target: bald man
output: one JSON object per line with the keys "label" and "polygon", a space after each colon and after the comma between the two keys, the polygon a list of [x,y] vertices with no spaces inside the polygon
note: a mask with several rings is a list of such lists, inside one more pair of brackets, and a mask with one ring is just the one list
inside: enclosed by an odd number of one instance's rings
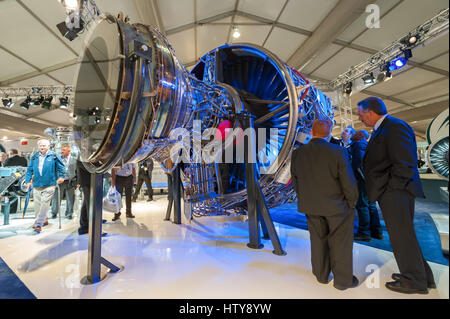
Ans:
{"label": "bald man", "polygon": [[341,146],[326,142],[332,130],[333,122],[325,120],[314,120],[312,130],[313,139],[307,144],[302,145],[293,152],[291,162],[291,174],[298,201],[298,211],[306,215],[311,244],[311,260],[313,273],[320,283],[328,283],[331,270],[334,276],[334,288],[341,290],[356,287],[359,280],[353,276],[353,264],[352,257],[354,210],[358,197],[356,181],[349,162],[346,149]]}

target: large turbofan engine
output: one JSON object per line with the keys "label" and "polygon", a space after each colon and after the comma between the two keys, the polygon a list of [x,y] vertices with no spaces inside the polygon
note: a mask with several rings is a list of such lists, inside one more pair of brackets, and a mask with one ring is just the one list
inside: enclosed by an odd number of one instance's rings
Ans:
{"label": "large turbofan engine", "polygon": [[[245,166],[237,154],[233,153],[230,161],[221,160],[228,149],[237,149],[243,134],[228,134],[230,130],[239,131],[241,127],[237,115],[243,112],[250,113],[254,118],[257,140],[262,142],[256,146],[258,168],[260,172],[259,182],[270,207],[289,201],[293,194],[289,173],[290,155],[296,143],[303,143],[310,131],[313,118],[333,119],[331,100],[313,86],[300,74],[263,48],[248,44],[228,44],[213,50],[202,57],[190,73],[185,68],[177,59],[167,39],[153,27],[140,24],[131,25],[111,16],[103,16],[96,25],[90,30],[76,79],[74,110],[75,117],[74,137],[80,149],[82,160],[91,172],[102,173],[118,164],[127,162],[136,163],[149,157],[159,162],[167,172],[174,168],[168,164],[170,155],[187,149],[188,159],[182,164],[182,177],[185,194],[184,198],[198,214],[227,209],[245,202],[246,196]],[[214,161],[204,161],[201,152],[214,137],[221,145],[209,153]],[[192,147],[197,137],[202,148]]]}

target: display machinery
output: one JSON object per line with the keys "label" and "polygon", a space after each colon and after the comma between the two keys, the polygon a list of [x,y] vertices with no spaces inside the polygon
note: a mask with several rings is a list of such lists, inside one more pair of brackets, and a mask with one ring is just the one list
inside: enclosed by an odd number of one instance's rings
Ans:
{"label": "display machinery", "polygon": [[[290,67],[264,48],[248,44],[226,44],[204,55],[190,73],[177,59],[169,42],[159,31],[148,25],[129,23],[110,15],[101,15],[89,30],[77,74],[74,101],[74,139],[78,146],[85,166],[92,174],[91,200],[88,275],[84,282],[92,283],[100,280],[100,263],[115,271],[119,269],[101,257],[100,235],[101,231],[101,196],[95,196],[102,186],[102,174],[113,167],[125,163],[136,163],[150,157],[159,163],[166,172],[174,174],[176,180],[174,216],[175,223],[181,222],[180,203],[183,197],[187,218],[209,215],[241,213],[248,213],[250,248],[261,248],[259,223],[265,236],[271,238],[275,254],[284,255],[267,209],[287,202],[295,196],[290,179],[290,155],[295,146],[308,140],[313,119],[333,119],[331,100],[316,88],[296,70]],[[189,158],[178,165],[168,165],[172,156],[184,153]],[[243,143],[248,146],[243,157],[234,151],[230,160],[227,151],[238,149]],[[209,150],[209,160],[204,160],[204,151],[213,140],[220,143]],[[255,128],[256,134],[242,134],[239,129]],[[223,133],[218,136],[214,128]]]}

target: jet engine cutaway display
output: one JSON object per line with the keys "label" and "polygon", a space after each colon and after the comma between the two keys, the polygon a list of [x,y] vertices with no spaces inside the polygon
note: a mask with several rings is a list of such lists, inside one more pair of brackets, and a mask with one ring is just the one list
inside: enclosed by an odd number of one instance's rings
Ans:
{"label": "jet engine cutaway display", "polygon": [[[167,39],[153,27],[141,24],[129,24],[111,16],[102,16],[94,27],[90,28],[77,73],[74,104],[74,138],[86,167],[93,173],[103,173],[121,163],[135,163],[150,157],[160,163],[167,172],[173,170],[173,166],[168,164],[174,149],[182,151],[190,144],[188,160],[182,163],[182,179],[184,186],[184,200],[189,203],[194,215],[211,214],[224,212],[246,202],[245,166],[234,152],[231,161],[222,160],[227,149],[236,149],[241,142],[239,134],[227,134],[241,128],[237,115],[244,111],[253,115],[257,141],[263,140],[256,147],[257,166],[260,171],[259,182],[270,208],[284,203],[294,196],[290,180],[289,166],[291,151],[309,135],[313,119],[333,119],[332,101],[299,73],[266,49],[250,44],[226,44],[211,51],[202,57],[190,72],[180,63]],[[210,153],[214,160],[209,162],[202,159],[201,151],[214,137],[222,143]],[[176,134],[177,130],[190,133],[187,140]],[[192,148],[192,141],[199,137],[200,149]],[[208,130],[215,133],[205,134]]]}

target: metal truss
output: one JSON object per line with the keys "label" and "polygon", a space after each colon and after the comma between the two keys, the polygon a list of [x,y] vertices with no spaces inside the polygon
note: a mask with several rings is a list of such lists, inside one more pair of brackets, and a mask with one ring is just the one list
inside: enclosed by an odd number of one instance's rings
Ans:
{"label": "metal truss", "polygon": [[[355,80],[363,76],[384,66],[389,62],[398,57],[406,49],[410,49],[424,45],[436,38],[447,32],[449,27],[449,9],[447,8],[423,24],[415,28],[406,35],[395,41],[390,45],[384,49],[376,53],[363,62],[357,65],[352,67],[347,71],[328,83],[327,84],[329,91],[333,91],[341,87],[347,83]],[[411,44],[407,41],[414,35],[417,39],[416,43]]]}
{"label": "metal truss", "polygon": [[45,97],[49,96],[58,97],[73,97],[73,86],[34,86],[32,87],[0,87],[0,95],[1,97],[18,99],[22,98],[26,98],[27,96],[34,97],[44,96]]}

